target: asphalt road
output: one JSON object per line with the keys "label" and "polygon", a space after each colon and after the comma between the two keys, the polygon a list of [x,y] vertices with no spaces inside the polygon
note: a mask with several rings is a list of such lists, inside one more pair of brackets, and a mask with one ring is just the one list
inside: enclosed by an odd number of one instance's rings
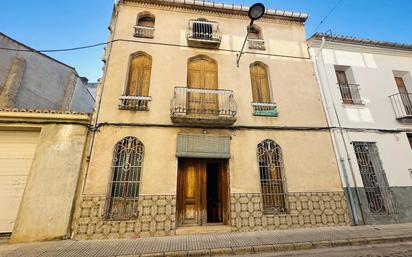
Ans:
{"label": "asphalt road", "polygon": [[375,245],[359,246],[334,248],[328,249],[322,249],[299,251],[286,252],[278,253],[269,253],[249,255],[242,255],[245,257],[274,257],[278,256],[287,257],[330,257],[328,256],[335,257],[412,257],[412,242],[406,242],[402,243],[386,244]]}

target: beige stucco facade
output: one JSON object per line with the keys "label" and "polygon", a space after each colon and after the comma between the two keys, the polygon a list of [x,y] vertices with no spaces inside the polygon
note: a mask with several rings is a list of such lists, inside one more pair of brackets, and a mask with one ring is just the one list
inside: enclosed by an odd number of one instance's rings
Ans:
{"label": "beige stucco facade", "polygon": [[[178,134],[215,135],[230,137],[230,156],[228,160],[229,222],[232,231],[251,231],[256,230],[341,225],[349,225],[349,218],[341,182],[313,68],[307,50],[303,20],[273,15],[268,15],[256,24],[261,28],[266,46],[264,51],[247,49],[247,53],[241,59],[240,66],[236,68],[236,53],[241,48],[249,21],[244,12],[223,11],[218,8],[205,8],[155,1],[152,5],[141,1],[122,1],[116,7],[110,27],[112,32],[110,40],[117,40],[107,48],[104,82],[98,95],[100,103],[94,116],[94,123],[98,128],[93,138],[89,165],[85,170],[72,226],[74,238],[83,239],[124,238],[175,234],[177,226],[176,215],[178,188],[179,159],[176,152]],[[175,87],[186,87],[188,59],[201,53],[218,62],[218,88],[232,90],[237,104],[236,123],[226,126],[217,124],[199,127],[196,123],[177,124],[171,120],[170,106]],[[139,217],[132,219],[114,220],[105,218],[110,187],[109,183],[113,179],[112,168],[113,151],[116,143],[128,136],[135,137],[144,144],[144,157],[139,195]],[[274,140],[282,149],[289,210],[282,214],[264,214],[261,209],[261,188],[256,146],[265,139]],[[124,95],[128,77],[129,56],[139,51],[149,54],[153,61],[151,72],[149,95],[152,99],[148,111],[119,110],[119,97]],[[249,65],[257,60],[268,65],[271,100],[277,104],[279,117],[261,117],[253,115],[251,82]],[[218,22],[222,35],[222,41],[219,49],[204,49],[187,47],[186,35],[188,20],[202,18]],[[154,39],[137,38],[133,37],[137,17],[140,12],[149,12],[156,17]]]}
{"label": "beige stucco facade", "polygon": [[[8,139],[0,145],[10,149],[1,149],[3,158],[14,158],[13,152],[19,152],[21,157],[12,162],[2,161],[7,165],[0,168],[2,179],[7,179],[4,190],[8,188],[7,181],[14,181],[13,176],[21,176],[27,174],[24,179],[20,179],[22,191],[21,200],[16,202],[18,210],[12,231],[11,242],[24,242],[67,238],[69,234],[70,223],[72,215],[74,200],[85,146],[88,133],[88,125],[90,118],[87,114],[80,114],[61,112],[18,110],[0,110],[0,134],[8,135]],[[33,153],[26,168],[27,172],[21,170],[20,162],[25,161],[25,153],[29,150],[23,140],[18,138],[14,140],[13,136],[25,137],[26,133],[35,139],[29,147],[33,146]],[[3,193],[1,200],[6,206],[10,203]],[[14,185],[10,185],[9,190],[14,190]],[[2,216],[8,215],[9,208]],[[22,144],[13,144],[16,140]]]}

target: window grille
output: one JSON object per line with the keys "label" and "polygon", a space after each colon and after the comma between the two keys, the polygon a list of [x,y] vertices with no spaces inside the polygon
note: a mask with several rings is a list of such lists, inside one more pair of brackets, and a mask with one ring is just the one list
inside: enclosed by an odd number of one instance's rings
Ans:
{"label": "window grille", "polygon": [[271,140],[263,140],[258,146],[257,153],[260,176],[261,190],[263,205],[263,212],[281,213],[287,211],[286,200],[287,194],[282,153],[280,146]]}
{"label": "window grille", "polygon": [[137,218],[138,214],[138,203],[142,166],[144,155],[144,146],[136,137],[126,137],[115,145],[114,156],[112,163],[112,179],[110,182],[110,193],[108,200],[107,217],[110,219],[120,219]]}
{"label": "window grille", "polygon": [[342,99],[343,104],[361,105],[364,103],[363,102],[360,95],[359,89],[359,85],[355,84],[339,83],[338,83]]}
{"label": "window grille", "polygon": [[361,176],[366,194],[369,209],[372,214],[393,214],[395,211],[395,207],[393,202],[392,195],[387,180],[385,172],[382,165],[376,143],[368,142],[354,142],[353,144]]}

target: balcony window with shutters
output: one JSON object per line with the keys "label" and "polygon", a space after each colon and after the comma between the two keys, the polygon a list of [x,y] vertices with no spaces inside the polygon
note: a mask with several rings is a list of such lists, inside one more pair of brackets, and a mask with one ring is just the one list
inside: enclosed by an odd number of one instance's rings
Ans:
{"label": "balcony window with shutters", "polygon": [[277,105],[271,100],[271,92],[269,82],[268,66],[261,62],[256,62],[250,65],[250,73],[251,79],[252,91],[253,103],[252,101],[253,114],[256,116],[262,116],[277,117],[278,115]]}
{"label": "balcony window with shutters", "polygon": [[128,75],[127,83],[124,95],[120,97],[120,104],[119,108],[122,110],[145,111],[149,111],[149,102],[151,101],[151,97],[149,95],[149,90],[151,74],[152,62],[152,57],[144,52],[138,52],[131,55],[130,59]]}
{"label": "balcony window with shutters", "polygon": [[200,18],[198,19],[193,19],[189,21],[189,24],[187,34],[188,45],[192,47],[211,48],[219,48],[222,38],[218,22],[212,21],[206,19]]}
{"label": "balcony window with shutters", "polygon": [[248,27],[248,41],[249,49],[264,50],[266,50],[265,43],[265,42],[263,39],[262,33],[261,29],[258,26],[254,25],[250,27]]}
{"label": "balcony window with shutters", "polygon": [[213,124],[230,125],[236,121],[237,106],[234,98],[234,94],[232,90],[219,89],[218,80],[218,66],[217,61],[205,55],[198,55],[188,59],[187,74],[187,87],[175,87],[174,96],[171,102],[171,118],[174,123],[193,123],[213,125]]}
{"label": "balcony window with shutters", "polygon": [[267,139],[258,144],[257,155],[260,177],[261,193],[262,197],[263,209],[264,213],[285,213],[287,210],[287,194],[282,151],[280,146],[275,142],[273,140]]}
{"label": "balcony window with shutters", "polygon": [[144,155],[144,145],[135,137],[126,137],[117,143],[114,150],[114,154],[112,164],[112,177],[109,186],[109,193],[107,202],[106,215],[107,219],[134,219],[138,217],[138,208],[139,192],[140,188],[142,167]]}
{"label": "balcony window with shutters", "polygon": [[155,16],[152,14],[148,12],[143,12],[138,15],[137,19],[137,23],[136,23],[134,36],[136,37],[145,38],[152,38],[154,37],[155,25]]}
{"label": "balcony window with shutters", "polygon": [[340,91],[343,105],[344,104],[353,105],[363,105],[363,102],[360,95],[359,89],[359,85],[357,84],[349,83],[348,80],[346,72],[342,70],[335,70],[336,75],[338,83],[338,87]]}
{"label": "balcony window with shutters", "polygon": [[395,76],[394,78],[396,85],[398,93],[392,94],[394,95],[389,96],[392,103],[392,105],[395,111],[396,117],[398,119],[412,119],[412,94],[410,93],[403,77],[399,76]]}

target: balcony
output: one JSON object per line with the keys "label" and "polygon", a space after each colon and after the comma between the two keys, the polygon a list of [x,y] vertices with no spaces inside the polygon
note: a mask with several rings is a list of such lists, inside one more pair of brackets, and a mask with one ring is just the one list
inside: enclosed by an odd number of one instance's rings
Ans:
{"label": "balcony", "polygon": [[254,116],[260,116],[273,117],[277,117],[278,115],[277,104],[273,103],[254,103],[256,102],[252,103],[253,113]]}
{"label": "balcony", "polygon": [[120,99],[120,103],[119,108],[121,110],[142,111],[148,111],[149,109],[149,103],[151,102],[152,98],[147,96],[122,96],[118,99]]}
{"label": "balcony", "polygon": [[174,90],[174,95],[171,104],[171,120],[175,123],[193,124],[211,126],[227,126],[231,125],[236,121],[237,107],[234,97],[233,91],[217,89],[216,90],[195,88],[177,87]]}
{"label": "balcony", "polygon": [[261,39],[248,39],[248,41],[249,49],[262,50],[266,50],[265,44],[265,40]]}
{"label": "balcony", "polygon": [[359,90],[360,86],[357,84],[338,83],[339,88],[341,95],[343,104],[354,105],[364,105],[362,98],[361,98]]}
{"label": "balcony", "polygon": [[399,93],[389,96],[390,99],[395,112],[396,118],[396,119],[401,120],[412,120],[412,94],[408,93]]}
{"label": "balcony", "polygon": [[135,37],[144,38],[154,38],[154,34],[155,28],[153,27],[139,26],[135,26],[135,31],[134,35]]}
{"label": "balcony", "polygon": [[200,20],[189,20],[189,28],[187,32],[187,39],[189,47],[210,48],[215,48],[213,49],[219,48],[222,38],[221,32],[219,31],[217,22]]}

